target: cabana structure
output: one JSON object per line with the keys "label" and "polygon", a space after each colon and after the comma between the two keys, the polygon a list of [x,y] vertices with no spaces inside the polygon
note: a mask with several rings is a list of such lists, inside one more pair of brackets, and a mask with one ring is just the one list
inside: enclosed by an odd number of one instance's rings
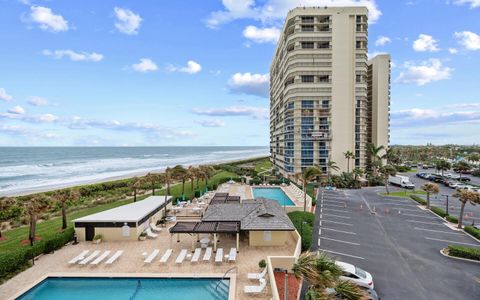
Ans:
{"label": "cabana structure", "polygon": [[165,214],[166,207],[172,200],[171,196],[151,196],[146,199],[87,216],[73,220],[76,235],[79,241],[89,241],[93,240],[94,236],[98,234],[102,234],[102,240],[110,241],[121,240],[136,240],[141,233],[150,227],[151,223],[155,224],[157,220],[161,219]]}

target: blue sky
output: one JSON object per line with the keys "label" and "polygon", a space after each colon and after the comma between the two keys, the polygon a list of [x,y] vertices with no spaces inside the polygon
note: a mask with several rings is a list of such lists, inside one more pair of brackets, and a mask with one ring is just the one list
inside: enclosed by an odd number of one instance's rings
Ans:
{"label": "blue sky", "polygon": [[370,9],[369,54],[389,52],[393,58],[391,97],[391,142],[395,144],[455,143],[466,144],[478,143],[480,130],[480,101],[478,92],[480,61],[480,0],[440,0],[398,1],[338,0],[296,1],[292,0],[156,1],[108,1],[0,0],[0,146],[93,145],[268,145],[269,129],[268,114],[268,71],[278,35],[287,11],[299,5],[365,5]]}

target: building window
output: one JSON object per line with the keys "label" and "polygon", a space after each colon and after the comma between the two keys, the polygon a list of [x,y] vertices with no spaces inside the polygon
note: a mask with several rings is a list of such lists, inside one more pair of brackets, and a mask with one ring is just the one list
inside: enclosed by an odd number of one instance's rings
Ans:
{"label": "building window", "polygon": [[263,241],[272,241],[272,232],[270,231],[264,231],[263,234]]}
{"label": "building window", "polygon": [[329,100],[322,100],[322,108],[329,108]]}
{"label": "building window", "polygon": [[322,16],[318,17],[319,19],[319,23],[329,23],[330,19],[330,17],[328,16]]}
{"label": "building window", "polygon": [[328,41],[321,41],[323,42],[318,42],[317,44],[319,49],[329,49],[330,47],[330,42]]}
{"label": "building window", "polygon": [[326,25],[321,25],[318,27],[320,32],[328,32],[330,31],[330,27],[327,23]]}
{"label": "building window", "polygon": [[314,30],[314,26],[312,25],[302,25],[301,27],[301,31],[304,32],[313,32]]}
{"label": "building window", "polygon": [[312,100],[302,100],[302,108],[314,108],[314,101]]}
{"label": "building window", "polygon": [[301,42],[301,45],[302,49],[313,49],[314,47],[314,42]]}
{"label": "building window", "polygon": [[310,24],[314,23],[314,17],[312,16],[303,16],[301,17],[301,21],[302,23],[306,23]]}
{"label": "building window", "polygon": [[304,83],[313,83],[314,81],[314,76],[312,75],[302,75],[301,78],[301,82]]}
{"label": "building window", "polygon": [[357,15],[356,18],[356,23],[361,23],[362,21],[362,16],[361,15]]}
{"label": "building window", "polygon": [[361,49],[362,47],[362,42],[360,41],[356,41],[356,49]]}
{"label": "building window", "polygon": [[324,83],[328,83],[330,82],[329,77],[329,75],[321,75],[318,77],[319,81],[319,82]]}

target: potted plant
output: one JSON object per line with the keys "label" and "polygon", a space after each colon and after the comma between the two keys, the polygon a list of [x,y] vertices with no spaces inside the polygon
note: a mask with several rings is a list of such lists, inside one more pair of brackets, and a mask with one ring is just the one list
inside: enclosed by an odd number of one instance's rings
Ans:
{"label": "potted plant", "polygon": [[146,240],[147,234],[146,232],[142,232],[139,236],[139,240],[142,241]]}
{"label": "potted plant", "polygon": [[93,239],[93,243],[98,244],[101,242],[103,237],[102,234],[99,234],[95,235]]}
{"label": "potted plant", "polygon": [[265,260],[263,259],[261,260],[260,260],[258,264],[261,269],[264,269],[267,265]]}

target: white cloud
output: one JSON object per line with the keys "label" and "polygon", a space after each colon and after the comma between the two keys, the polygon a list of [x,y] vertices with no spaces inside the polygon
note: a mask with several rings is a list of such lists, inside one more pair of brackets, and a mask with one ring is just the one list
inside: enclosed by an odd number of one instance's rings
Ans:
{"label": "white cloud", "polygon": [[455,32],[454,37],[458,39],[460,44],[467,50],[473,50],[471,51],[480,50],[480,35],[470,31],[464,31],[462,32]]}
{"label": "white cloud", "polygon": [[33,106],[44,106],[48,105],[48,100],[42,97],[34,96],[32,98],[31,96],[28,102],[28,103]]}
{"label": "white cloud", "polygon": [[415,84],[421,86],[431,82],[448,79],[451,77],[451,73],[454,69],[447,67],[443,66],[441,61],[437,59],[431,59],[421,62],[420,64],[416,65],[412,63],[406,63],[403,67],[405,70],[401,72],[396,81],[397,83],[410,84]]}
{"label": "white cloud", "polygon": [[59,120],[59,119],[60,118],[55,115],[47,113],[48,114],[43,114],[38,116],[37,120],[40,122],[50,123]]}
{"label": "white cloud", "polygon": [[192,60],[187,61],[187,65],[183,67],[173,66],[175,65],[168,65],[166,69],[167,71],[172,72],[181,72],[191,74],[195,74],[201,71],[202,69],[201,65],[198,63]]}
{"label": "white cloud", "polygon": [[448,50],[450,54],[454,54],[458,53],[458,50],[455,48],[449,48]]}
{"label": "white cloud", "polygon": [[141,58],[139,63],[135,64],[132,65],[132,67],[135,71],[142,72],[151,72],[156,71],[158,70],[158,66],[155,63],[155,62],[148,58]]}
{"label": "white cloud", "polygon": [[239,19],[252,19],[261,21],[263,23],[272,23],[284,20],[289,10],[301,6],[366,6],[369,12],[369,22],[374,23],[378,20],[382,13],[378,8],[375,0],[268,0],[257,6],[254,0],[222,0],[224,10],[212,12],[206,22],[207,26],[211,28],[216,28],[223,24]]}
{"label": "white cloud", "polygon": [[253,73],[235,73],[231,78],[228,83],[229,88],[233,93],[254,95],[262,97],[268,97],[269,93],[269,74],[251,74]]}
{"label": "white cloud", "polygon": [[258,27],[250,25],[245,28],[243,32],[244,37],[258,43],[276,43],[280,35],[280,29],[275,27],[258,28]]}
{"label": "white cloud", "polygon": [[29,21],[32,22],[37,23],[39,27],[43,30],[49,31],[56,32],[68,31],[69,29],[68,21],[67,21],[60,15],[55,14],[50,8],[39,6],[31,6],[30,9]]}
{"label": "white cloud", "polygon": [[375,42],[375,45],[378,46],[383,46],[389,43],[391,43],[391,39],[389,37],[383,36],[379,36]]}
{"label": "white cloud", "polygon": [[459,5],[465,4],[469,4],[471,9],[475,8],[480,7],[480,0],[455,0],[454,3],[454,4]]}
{"label": "white cloud", "polygon": [[19,106],[15,106],[14,108],[8,110],[9,113],[22,115],[25,114],[25,111],[23,107]]}
{"label": "white cloud", "polygon": [[4,88],[0,88],[0,100],[2,100],[8,102],[12,100],[14,98],[11,95],[7,94],[6,90]]}
{"label": "white cloud", "polygon": [[59,59],[63,58],[65,56],[69,58],[70,60],[75,61],[91,61],[96,62],[100,61],[105,57],[101,54],[99,54],[94,52],[90,53],[86,52],[76,52],[72,50],[54,50],[52,51],[47,49],[42,51],[42,54],[46,56],[50,56]]}
{"label": "white cloud", "polygon": [[204,127],[223,127],[225,126],[225,122],[221,120],[215,119],[211,120],[204,120],[194,121]]}
{"label": "white cloud", "polygon": [[142,20],[141,15],[136,14],[130,10],[117,7],[115,7],[114,10],[117,21],[114,26],[121,32],[128,35],[134,35],[138,34],[138,30],[141,24]]}
{"label": "white cloud", "polygon": [[231,106],[233,107],[222,108],[208,109],[204,109],[196,108],[192,109],[192,113],[199,115],[215,116],[219,117],[242,116],[247,116],[251,117],[255,119],[269,119],[269,112],[268,108],[262,107],[238,106]]}
{"label": "white cloud", "polygon": [[420,34],[417,40],[414,41],[412,46],[415,51],[420,52],[427,52],[425,51],[432,52],[439,51],[438,45],[436,40],[431,36],[426,34]]}

